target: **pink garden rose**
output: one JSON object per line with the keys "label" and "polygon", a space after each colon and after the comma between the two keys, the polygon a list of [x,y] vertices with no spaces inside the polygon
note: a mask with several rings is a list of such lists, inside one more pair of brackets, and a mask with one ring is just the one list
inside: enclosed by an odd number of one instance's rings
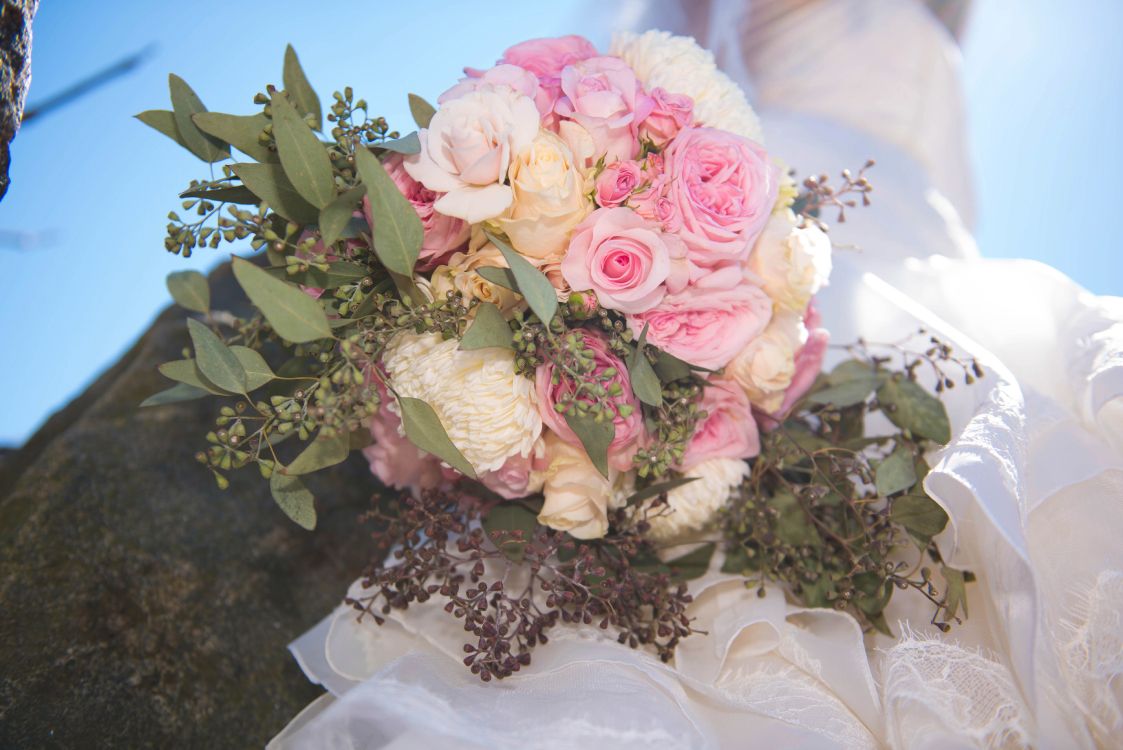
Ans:
{"label": "pink garden rose", "polygon": [[596,179],[594,195],[597,204],[606,208],[617,207],[628,201],[634,191],[639,188],[644,178],[640,163],[633,161],[617,161],[607,166]]}
{"label": "pink garden rose", "polygon": [[597,56],[598,52],[592,43],[579,35],[568,35],[563,37],[534,39],[522,42],[509,48],[505,52],[501,62],[516,65],[532,73],[541,79],[557,78],[566,66]]}
{"label": "pink garden rose", "polygon": [[628,208],[605,208],[595,211],[576,228],[561,266],[562,273],[571,288],[579,291],[592,290],[602,307],[632,314],[646,312],[661,302],[666,294],[682,291],[689,279],[685,245],[676,236],[664,233]]}
{"label": "pink garden rose", "polygon": [[660,87],[656,87],[650,93],[653,105],[652,111],[640,126],[639,134],[641,138],[651,141],[657,147],[661,148],[670,142],[682,129],[693,125],[693,99],[687,95],[670,93]]}
{"label": "pink garden rose", "polygon": [[[439,213],[434,209],[434,203],[440,196],[411,177],[404,168],[402,156],[394,154],[384,162],[384,166],[401,193],[408,199],[422,223],[424,235],[418,263],[418,270],[430,271],[467,243],[470,227],[463,220]],[[362,206],[368,223],[374,225],[369,200],[365,195]]]}
{"label": "pink garden rose", "polygon": [[687,128],[678,134],[664,152],[666,176],[666,195],[677,208],[682,220],[681,236],[690,250],[691,260],[700,265],[709,266],[728,261],[741,261],[748,257],[754,242],[767,222],[777,198],[780,172],[759,144],[728,132],[706,128]]}
{"label": "pink garden rose", "polygon": [[421,490],[434,488],[440,485],[444,477],[439,459],[419,449],[399,432],[400,418],[383,404],[372,418],[370,427],[373,443],[362,450],[367,459],[372,473],[387,487],[410,490],[416,497]]}
{"label": "pink garden rose", "polygon": [[724,281],[730,275],[724,268],[722,273],[713,273],[676,294],[668,294],[658,306],[648,312],[628,316],[629,327],[638,336],[646,323],[650,326],[647,337],[649,343],[691,364],[710,369],[721,369],[763,331],[771,317],[773,303],[760,287],[747,280],[730,287]]}
{"label": "pink garden rose", "polygon": [[[587,329],[576,329],[576,333],[584,338],[584,346],[594,352],[595,371],[599,374],[612,367],[616,373],[605,386],[620,385],[620,395],[613,399],[610,405],[616,413],[614,421],[615,435],[609,449],[609,464],[616,469],[624,472],[629,469],[643,431],[643,420],[639,403],[632,391],[628,372],[623,362],[610,351],[606,340],[601,334]],[[572,445],[581,446],[580,441],[568,424],[564,416],[556,411],[555,406],[573,391],[574,384],[554,368],[554,363],[547,361],[536,369],[536,387],[538,407],[544,426],[550,429],[563,441]],[[622,407],[628,412],[627,416],[621,414]]]}
{"label": "pink garden rose", "polygon": [[712,378],[705,386],[701,405],[707,415],[697,426],[682,460],[682,470],[688,471],[695,466],[709,460],[719,458],[748,459],[760,453],[760,438],[756,422],[753,417],[751,405],[742,388],[737,385],[718,378]]}
{"label": "pink garden rose", "polygon": [[587,131],[593,142],[597,156],[604,156],[606,162],[634,158],[639,152],[638,127],[651,111],[652,101],[644,92],[632,69],[617,57],[594,57],[566,67],[560,72],[561,94],[554,109],[560,117],[574,121]]}
{"label": "pink garden rose", "polygon": [[517,92],[534,100],[539,109],[540,116],[552,111],[555,98],[542,97],[538,78],[532,73],[515,65],[501,63],[488,70],[465,69],[466,77],[437,97],[440,105],[483,87],[494,86],[506,86]]}
{"label": "pink garden rose", "polygon": [[480,482],[489,489],[507,500],[522,498],[541,490],[544,474],[547,467],[544,441],[540,440],[536,445],[533,453],[527,457],[517,454],[510,457],[498,470],[482,473],[479,477]]}

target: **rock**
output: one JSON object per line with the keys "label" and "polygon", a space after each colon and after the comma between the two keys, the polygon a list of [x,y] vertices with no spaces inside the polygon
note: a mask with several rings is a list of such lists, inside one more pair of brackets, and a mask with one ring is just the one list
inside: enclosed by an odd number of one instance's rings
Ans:
{"label": "rock", "polygon": [[0,8],[0,201],[5,196],[9,183],[9,145],[19,128],[31,73],[31,24],[38,5],[38,0],[0,0],[3,4]]}
{"label": "rock", "polygon": [[[218,406],[207,400],[141,410],[136,405],[168,384],[155,370],[158,363],[178,358],[187,340],[183,313],[167,310],[125,357],[0,466],[0,747],[260,747],[321,691],[304,678],[285,646],[335,607],[365,562],[367,532],[356,522],[376,485],[357,455],[312,485],[318,497],[319,528],[310,534],[289,521],[271,500],[266,484],[253,469],[232,473],[230,489],[219,491],[210,474],[193,460]],[[211,279],[216,308],[230,307],[239,294],[225,266]]]}

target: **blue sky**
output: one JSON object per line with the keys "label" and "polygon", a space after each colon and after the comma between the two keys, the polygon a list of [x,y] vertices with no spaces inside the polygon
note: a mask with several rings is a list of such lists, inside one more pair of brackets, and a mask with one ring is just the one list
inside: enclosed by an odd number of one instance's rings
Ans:
{"label": "blue sky", "polygon": [[[207,175],[206,166],[130,117],[143,109],[168,107],[166,73],[184,76],[211,110],[252,112],[252,94],[279,80],[284,43],[293,42],[322,97],[348,83],[393,123],[409,124],[405,93],[412,90],[432,98],[456,78],[462,65],[488,65],[513,40],[578,31],[603,44],[605,32],[591,28],[588,0],[535,3],[496,1],[428,3],[424,12],[402,5],[334,1],[315,9],[300,1],[172,4],[131,1],[104,3],[57,0],[42,3],[34,25],[32,103],[153,42],[156,51],[141,69],[26,127],[13,144],[12,188],[0,207],[0,250],[9,287],[0,298],[0,346],[5,353],[0,385],[9,397],[0,426],[0,445],[18,445],[54,410],[65,404],[130,345],[169,300],[162,280],[169,271],[191,268],[205,271],[223,258],[203,250],[187,261],[162,249],[165,212],[178,207],[175,196],[190,178]],[[980,212],[979,242],[986,256],[1036,258],[1055,266],[1095,292],[1123,294],[1123,262],[1109,217],[1119,214],[1110,184],[1123,167],[1119,133],[1123,132],[1123,53],[1116,36],[1123,23],[1123,3],[1107,0],[1058,3],[1048,0],[979,0],[964,47],[971,143],[976,162]],[[11,232],[25,239],[13,245]]]}

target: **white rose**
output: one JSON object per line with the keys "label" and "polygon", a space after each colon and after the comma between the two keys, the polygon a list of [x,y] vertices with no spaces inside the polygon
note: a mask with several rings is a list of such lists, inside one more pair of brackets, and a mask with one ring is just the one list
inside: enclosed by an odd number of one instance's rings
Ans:
{"label": "white rose", "polygon": [[534,140],[539,128],[539,114],[533,100],[504,86],[483,87],[446,102],[434,115],[428,128],[420,130],[421,152],[404,158],[405,172],[429,189],[442,194],[434,203],[434,210],[475,223],[501,215],[512,203],[512,189],[505,183],[512,156],[520,152]]}
{"label": "white rose", "polygon": [[610,470],[610,479],[606,479],[595,467],[582,447],[568,444],[549,431],[545,439],[548,464],[543,488],[544,504],[537,519],[540,523],[554,529],[567,532],[578,539],[593,539],[603,537],[608,529],[608,510],[622,507],[634,484],[633,474]]}
{"label": "white rose", "polygon": [[760,122],[741,88],[716,66],[712,53],[699,46],[692,38],[673,36],[669,32],[652,30],[641,34],[621,32],[614,35],[609,53],[623,58],[632,68],[647,90],[660,87],[672,93],[689,95],[694,101],[694,116],[701,125],[731,132],[763,144],[763,134]]}
{"label": "white rose", "polygon": [[783,403],[784,393],[791,383],[795,372],[795,356],[806,341],[808,334],[800,314],[781,310],[775,314],[765,331],[736,356],[725,369],[725,374],[734,380],[743,388],[752,404],[769,413],[776,411]]}
{"label": "white rose", "polygon": [[432,273],[430,285],[434,298],[441,299],[445,297],[448,291],[459,291],[466,301],[474,299],[494,304],[504,313],[511,311],[521,304],[521,298],[513,291],[487,280],[478,273],[478,269],[485,267],[507,268],[508,264],[497,247],[489,242],[483,246],[473,249],[466,253],[454,253],[448,260],[446,265],[438,266]]}
{"label": "white rose", "polygon": [[550,260],[557,260],[565,252],[571,231],[591,210],[584,179],[567,144],[555,134],[542,130],[530,145],[513,157],[508,172],[514,199],[507,212],[496,221],[509,238],[514,249],[537,265]]}
{"label": "white rose", "polygon": [[511,456],[529,456],[543,429],[537,406],[533,380],[517,374],[514,367],[514,352],[494,348],[462,352],[457,339],[443,340],[440,335],[403,333],[393,339],[383,354],[383,366],[394,389],[403,396],[422,399],[433,408],[451,440],[478,473],[499,470]]}
{"label": "white rose", "polygon": [[795,226],[795,217],[790,211],[772,215],[749,258],[749,268],[762,279],[764,289],[780,309],[798,313],[805,311],[812,297],[826,284],[832,269],[831,244],[826,234],[813,224],[800,227]]}
{"label": "white rose", "polygon": [[742,481],[749,473],[749,466],[745,461],[731,458],[715,458],[702,462],[684,473],[685,477],[697,477],[694,481],[673,489],[667,493],[667,504],[652,508],[650,500],[644,508],[650,509],[647,520],[651,527],[648,536],[657,541],[667,541],[704,528],[725,504]]}

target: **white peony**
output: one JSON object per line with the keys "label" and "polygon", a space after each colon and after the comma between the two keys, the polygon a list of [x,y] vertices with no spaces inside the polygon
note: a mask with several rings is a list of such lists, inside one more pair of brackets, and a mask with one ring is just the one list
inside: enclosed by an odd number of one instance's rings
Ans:
{"label": "white peony", "polygon": [[[749,466],[744,460],[730,458],[714,458],[700,463],[684,473],[685,477],[697,477],[693,481],[667,492],[667,503],[651,509],[647,519],[651,527],[648,536],[657,541],[665,541],[678,538],[690,532],[700,530],[709,523],[717,511],[725,505],[732,493],[749,473]],[[655,501],[649,501],[648,508]]]}
{"label": "white peony", "polygon": [[728,131],[763,144],[763,133],[760,121],[741,88],[716,66],[712,53],[699,46],[692,38],[673,36],[669,32],[653,30],[638,34],[631,32],[620,32],[614,35],[609,53],[618,56],[630,65],[647,90],[660,87],[672,93],[689,95],[694,101],[694,116],[701,125]]}
{"label": "white peony", "polygon": [[514,372],[514,352],[495,348],[461,351],[457,339],[443,340],[439,334],[402,333],[394,338],[384,352],[382,362],[391,384],[400,395],[424,400],[434,409],[451,440],[478,473],[499,470],[509,457],[530,455],[542,430],[533,381]]}
{"label": "white peony", "polygon": [[775,412],[782,405],[785,392],[790,385],[795,373],[795,356],[808,338],[808,333],[800,314],[787,311],[779,311],[773,317],[767,328],[731,361],[725,369],[725,374],[734,380],[743,388],[752,404],[769,413]]}
{"label": "white peony", "polygon": [[799,313],[805,311],[812,297],[826,284],[832,269],[831,244],[826,234],[812,223],[802,227],[795,226],[795,215],[786,211],[772,216],[750,255],[749,268],[762,279],[764,288],[779,309]]}

